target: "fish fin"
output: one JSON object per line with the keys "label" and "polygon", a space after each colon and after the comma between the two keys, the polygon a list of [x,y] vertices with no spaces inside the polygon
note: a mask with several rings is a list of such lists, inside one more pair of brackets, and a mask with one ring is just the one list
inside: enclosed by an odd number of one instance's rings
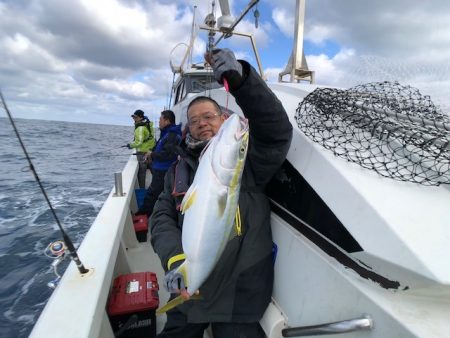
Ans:
{"label": "fish fin", "polygon": [[194,203],[195,203],[197,195],[197,191],[196,186],[193,187],[191,186],[185,195],[182,201],[181,206],[181,211],[183,215]]}
{"label": "fish fin", "polygon": [[242,235],[242,226],[240,210],[239,203],[237,206],[236,212],[234,225],[236,225],[233,228],[235,231],[238,237]]}
{"label": "fish fin", "polygon": [[235,237],[242,236],[242,223],[241,218],[239,204],[236,210],[236,211],[236,212],[232,229],[231,228],[230,234],[228,240],[232,240]]}
{"label": "fish fin", "polygon": [[223,215],[225,211],[227,204],[228,195],[226,189],[223,189],[223,190],[219,192],[219,196],[218,201],[217,199],[218,205],[219,217],[221,218]]}

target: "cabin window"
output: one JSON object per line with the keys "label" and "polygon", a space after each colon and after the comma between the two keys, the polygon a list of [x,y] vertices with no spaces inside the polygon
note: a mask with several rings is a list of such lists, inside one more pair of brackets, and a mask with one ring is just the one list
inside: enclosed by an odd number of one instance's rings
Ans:
{"label": "cabin window", "polygon": [[175,104],[176,104],[182,100],[186,94],[185,85],[185,79],[183,79],[178,85],[176,88],[175,100]]}
{"label": "cabin window", "polygon": [[186,76],[178,83],[176,88],[174,91],[175,96],[175,100],[174,104],[176,104],[183,100],[189,93],[199,93],[204,91],[218,88],[222,87],[214,78],[211,72],[211,74],[198,75],[194,76]]}
{"label": "cabin window", "polygon": [[198,76],[194,76],[190,78],[191,82],[190,80],[189,92],[198,93],[208,90],[222,87],[215,79],[213,75],[211,74],[212,75]]}
{"label": "cabin window", "polygon": [[293,166],[286,160],[282,167],[268,185],[267,190],[268,197],[311,226],[316,230],[343,249],[349,253],[362,251],[363,249],[320,197]]}
{"label": "cabin window", "polygon": [[187,80],[183,81],[181,88],[180,99],[180,101],[184,99],[186,97],[187,93],[187,88],[186,81]]}
{"label": "cabin window", "polygon": [[174,104],[177,104],[179,102],[180,98],[181,84],[178,84],[178,85],[175,90],[175,100]]}

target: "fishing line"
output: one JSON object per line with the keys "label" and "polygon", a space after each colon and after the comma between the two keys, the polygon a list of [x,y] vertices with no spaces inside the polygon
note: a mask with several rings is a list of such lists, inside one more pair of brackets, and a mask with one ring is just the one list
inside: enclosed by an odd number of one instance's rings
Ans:
{"label": "fishing line", "polygon": [[67,234],[63,228],[50,201],[41,181],[36,171],[29,155],[17,129],[10,112],[6,104],[5,100],[1,91],[0,92],[0,96],[2,103],[4,109],[7,115],[21,146],[35,179],[36,180],[43,195],[56,222],[58,227],[63,235],[63,239],[69,251],[70,255],[72,259],[75,263],[80,273],[83,274],[87,273],[89,271],[84,266],[80,260],[78,256],[75,248],[72,242]]}
{"label": "fishing line", "polygon": [[128,147],[123,145],[122,146],[118,146],[108,149],[98,151],[92,154],[86,156],[94,156],[98,154],[101,154],[105,152],[108,152],[116,150],[123,148],[124,148]]}
{"label": "fishing line", "polygon": [[138,155],[136,153],[128,154],[111,154],[95,155],[101,153],[100,151],[99,153],[86,155],[84,156],[79,156],[71,157],[71,159],[76,160],[80,159],[93,158],[91,157],[100,158],[104,158],[117,157],[134,156]]}

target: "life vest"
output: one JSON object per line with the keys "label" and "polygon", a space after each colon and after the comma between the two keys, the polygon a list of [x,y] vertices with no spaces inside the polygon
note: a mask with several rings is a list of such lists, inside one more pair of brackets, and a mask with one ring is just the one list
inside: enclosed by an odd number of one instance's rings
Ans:
{"label": "life vest", "polygon": [[[181,141],[181,125],[172,124],[161,130],[161,135],[159,140],[158,140],[153,152],[158,153],[162,151],[165,145],[170,133],[174,133],[177,138],[176,144],[172,146],[178,145]],[[154,159],[152,163],[152,168],[156,170],[160,170],[164,171],[169,169],[172,164],[177,160],[177,156],[174,152],[172,157],[164,161]]]}
{"label": "life vest", "polygon": [[145,126],[149,132],[149,136],[144,139],[143,142],[146,142],[152,139],[154,139],[153,128],[153,123],[148,120],[149,119],[145,119],[141,122],[137,123],[135,123],[135,129],[136,129],[141,126]]}

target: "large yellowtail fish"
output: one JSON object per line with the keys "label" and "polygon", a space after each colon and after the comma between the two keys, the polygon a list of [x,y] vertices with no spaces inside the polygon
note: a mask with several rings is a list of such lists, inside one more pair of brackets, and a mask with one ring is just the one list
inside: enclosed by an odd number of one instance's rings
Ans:
{"label": "large yellowtail fish", "polygon": [[[172,273],[182,275],[187,289],[187,293],[191,296],[196,293],[214,268],[232,234],[238,204],[241,179],[247,153],[249,135],[248,130],[248,123],[246,119],[242,120],[237,114],[233,114],[224,122],[216,135],[210,141],[202,153],[197,171],[192,184],[188,190],[182,201],[181,210],[184,215],[182,238],[182,244],[186,260]],[[162,313],[184,302],[184,297],[178,296],[156,312]]]}

